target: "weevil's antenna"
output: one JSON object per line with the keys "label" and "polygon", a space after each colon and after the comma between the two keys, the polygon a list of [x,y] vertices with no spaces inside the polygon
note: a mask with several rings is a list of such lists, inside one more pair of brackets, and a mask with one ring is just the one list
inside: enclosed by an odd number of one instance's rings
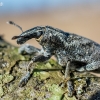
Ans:
{"label": "weevil's antenna", "polygon": [[[19,28],[22,32],[23,33],[22,27],[21,27],[12,21],[8,21],[7,24],[10,24],[15,26]],[[20,37],[24,37],[22,36],[15,36],[11,38],[13,39],[12,40],[19,38]]]}
{"label": "weevil's antenna", "polygon": [[23,32],[22,27],[21,27],[12,21],[8,21],[7,24],[9,24],[13,25],[17,27]]}

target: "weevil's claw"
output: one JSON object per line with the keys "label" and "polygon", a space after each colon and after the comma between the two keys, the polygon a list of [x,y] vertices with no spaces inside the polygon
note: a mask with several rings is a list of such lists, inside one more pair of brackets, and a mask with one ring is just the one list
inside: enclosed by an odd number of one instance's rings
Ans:
{"label": "weevil's claw", "polygon": [[19,87],[22,87],[26,85],[30,77],[30,72],[29,72],[20,80]]}
{"label": "weevil's claw", "polygon": [[70,78],[70,77],[67,78],[62,82],[58,85],[61,86],[63,88],[67,86],[68,96],[68,97],[72,97],[74,93],[74,87],[72,82]]}

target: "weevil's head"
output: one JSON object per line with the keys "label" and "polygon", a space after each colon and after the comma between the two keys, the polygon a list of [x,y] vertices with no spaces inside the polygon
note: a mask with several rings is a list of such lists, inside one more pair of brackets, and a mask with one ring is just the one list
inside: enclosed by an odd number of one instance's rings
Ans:
{"label": "weevil's head", "polygon": [[35,27],[24,32],[18,36],[15,36],[11,39],[17,39],[17,44],[23,44],[27,41],[32,38],[36,38],[37,39],[41,37],[41,34],[42,36],[45,31],[45,27],[38,26],[36,27]]}

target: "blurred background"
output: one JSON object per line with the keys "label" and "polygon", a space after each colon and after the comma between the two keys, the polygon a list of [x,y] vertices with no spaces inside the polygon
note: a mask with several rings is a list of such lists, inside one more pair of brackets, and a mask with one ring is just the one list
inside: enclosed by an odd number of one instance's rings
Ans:
{"label": "blurred background", "polygon": [[[99,43],[100,43],[100,0],[13,0],[0,0],[0,35],[3,35],[5,40],[12,44],[18,46],[16,43],[16,41],[10,39],[15,35],[17,35],[21,34],[21,32],[18,28],[11,25],[6,24],[7,21],[14,21],[14,22],[22,27],[24,31],[36,26],[43,25],[41,26],[48,25],[53,26],[53,27],[61,29],[61,30],[69,32],[78,34],[91,39]],[[38,43],[33,39],[26,42],[29,43],[37,47],[40,47]]]}

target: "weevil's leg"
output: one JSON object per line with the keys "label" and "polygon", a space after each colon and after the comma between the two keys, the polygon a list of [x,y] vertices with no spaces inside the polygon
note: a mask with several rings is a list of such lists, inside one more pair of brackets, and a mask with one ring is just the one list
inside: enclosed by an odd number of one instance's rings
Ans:
{"label": "weevil's leg", "polygon": [[21,78],[19,85],[19,87],[22,87],[27,84],[28,80],[29,80],[30,76],[31,75],[29,71],[28,71],[25,76]]}
{"label": "weevil's leg", "polygon": [[85,72],[86,70],[86,66],[83,66],[79,68],[74,69],[77,71],[81,72]]}
{"label": "weevil's leg", "polygon": [[25,76],[21,78],[23,79],[20,80],[19,87],[21,87],[27,84],[28,81],[30,77],[32,72],[33,72],[34,68],[30,69],[31,65],[32,67],[33,61],[30,61],[30,62],[27,67],[27,72]]}
{"label": "weevil's leg", "polygon": [[[22,86],[26,85],[27,82],[28,82],[29,78],[30,78],[31,72],[33,72],[34,68],[33,69],[30,69],[31,66],[32,66],[33,62],[38,62],[39,61],[39,62],[42,62],[50,58],[50,56],[46,56],[46,55],[39,55],[34,57],[34,58],[33,57],[29,64],[28,64],[28,66],[27,66],[27,74],[21,80],[19,85],[21,88]],[[31,70],[32,70],[32,71]],[[31,72],[30,72],[31,71]]]}
{"label": "weevil's leg", "polygon": [[73,84],[71,80],[68,80],[67,83],[68,95],[70,97],[72,97],[74,92],[74,89]]}
{"label": "weevil's leg", "polygon": [[65,73],[65,78],[64,76],[65,80],[65,81],[70,80],[70,61],[68,61],[66,66]]}
{"label": "weevil's leg", "polygon": [[70,70],[71,64],[70,63],[72,62],[68,61],[66,66],[65,73],[64,80],[61,84],[60,82],[61,85],[65,84],[63,85],[67,84],[68,94],[68,96],[71,96],[69,97],[73,96],[74,87],[73,86],[70,76],[70,72],[71,68]]}
{"label": "weevil's leg", "polygon": [[70,67],[71,64],[70,63],[72,62],[68,61],[66,66],[65,73],[65,82],[67,82],[68,95],[70,97],[74,96],[73,95],[74,88],[70,77],[70,72],[71,68],[70,70],[71,65]]}
{"label": "weevil's leg", "polygon": [[[29,64],[28,63],[27,70],[27,74],[21,79],[19,87],[20,86],[21,86],[25,85],[28,81],[30,77],[31,73],[30,72],[31,69],[30,68],[34,61],[35,62],[42,62],[47,60],[51,57],[51,53],[49,51],[47,47],[44,52],[43,48],[42,50],[41,48],[40,55],[33,57]],[[43,52],[43,53],[42,54],[42,52]],[[34,71],[34,68],[33,69]],[[33,71],[32,70],[32,72],[33,72]]]}
{"label": "weevil's leg", "polygon": [[100,61],[96,61],[98,62],[93,62],[89,64],[87,64],[87,65],[77,69],[76,70],[81,72],[88,71],[94,71],[100,69]]}
{"label": "weevil's leg", "polygon": [[27,72],[30,71],[30,67],[32,66],[33,62],[33,60],[31,60],[28,65],[27,68]]}
{"label": "weevil's leg", "polygon": [[37,48],[28,44],[25,44],[21,46],[18,50],[19,53],[22,54],[24,53],[22,52],[26,52],[28,54],[34,54],[39,52],[41,50]]}
{"label": "weevil's leg", "polygon": [[98,62],[89,63],[91,64],[86,65],[85,69],[88,71],[92,71],[100,69],[100,61],[96,61]]}
{"label": "weevil's leg", "polygon": [[70,61],[68,61],[66,66],[64,78],[63,82],[59,83],[62,84],[62,83],[66,84],[69,79],[70,81]]}

